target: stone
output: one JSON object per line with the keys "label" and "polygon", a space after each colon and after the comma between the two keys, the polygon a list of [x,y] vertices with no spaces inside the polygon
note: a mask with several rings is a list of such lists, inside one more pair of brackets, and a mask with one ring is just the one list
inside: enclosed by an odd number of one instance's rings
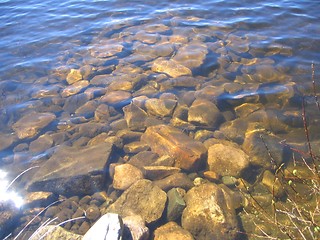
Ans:
{"label": "stone", "polygon": [[32,193],[28,193],[24,198],[24,207],[29,207],[27,208],[36,207],[46,207],[58,199],[58,195],[55,194],[51,192],[30,192]]}
{"label": "stone", "polygon": [[91,239],[100,240],[105,240],[109,239],[116,240],[120,240],[122,239],[123,229],[123,222],[121,218],[118,214],[112,213],[107,213],[100,218],[86,233],[83,237],[82,240],[93,240]]}
{"label": "stone", "polygon": [[80,117],[85,117],[87,119],[94,117],[94,114],[98,106],[98,102],[93,100],[87,102],[83,105],[78,108],[75,112],[75,116]]}
{"label": "stone", "polygon": [[120,190],[124,190],[128,189],[131,185],[141,179],[143,179],[143,173],[137,168],[130,164],[122,164],[115,167],[115,169],[113,179],[113,187],[116,189]]}
{"label": "stone", "polygon": [[59,194],[66,195],[77,195],[95,193],[98,189],[102,189],[104,185],[105,173],[105,167],[108,165],[110,156],[112,152],[113,145],[109,143],[103,143],[92,146],[84,147],[79,147],[59,146],[50,159],[45,162],[34,174],[27,187],[29,191],[48,191]]}
{"label": "stone", "polygon": [[140,215],[144,220],[148,224],[152,223],[158,220],[162,216],[165,206],[167,200],[167,196],[165,192],[148,180],[143,179],[139,180],[132,185],[107,209],[107,212],[117,213],[124,217],[131,215]]}
{"label": "stone", "polygon": [[159,156],[155,153],[151,151],[142,151],[133,156],[128,162],[129,163],[134,166],[142,170],[144,166],[149,166],[156,162]]}
{"label": "stone", "polygon": [[[3,239],[9,234],[11,233],[9,232],[19,219],[20,213],[19,209],[16,208],[11,201],[8,201],[0,200],[0,238]],[[1,194],[4,194],[2,190],[1,189]]]}
{"label": "stone", "polygon": [[203,99],[196,99],[192,104],[189,110],[188,115],[188,121],[195,124],[209,126],[207,127],[213,128],[217,128],[219,125],[223,120],[223,116],[220,112],[220,111],[215,104],[207,100]]}
{"label": "stone", "polygon": [[100,104],[96,109],[94,113],[94,117],[96,121],[108,121],[110,117],[109,106],[106,104]]}
{"label": "stone", "polygon": [[[131,215],[133,216],[128,216],[124,218],[123,219],[123,223],[125,228],[124,231],[124,237],[123,239],[142,240],[148,240],[149,238],[149,230],[147,226],[146,228],[145,221],[138,215]],[[130,230],[129,231],[130,236],[126,236],[126,229]]]}
{"label": "stone", "polygon": [[162,58],[159,58],[155,60],[152,65],[152,71],[157,72],[161,72],[165,73],[174,78],[181,76],[190,75],[192,75],[192,73],[190,69],[184,66],[176,61],[172,59],[168,60],[166,60]]}
{"label": "stone", "polygon": [[181,240],[194,240],[193,236],[188,231],[184,229],[175,222],[169,222],[164,225],[157,228],[154,233],[154,240],[166,240],[170,239]]}
{"label": "stone", "polygon": [[[273,134],[268,132],[263,129],[254,129],[246,132],[244,141],[242,147],[245,152],[250,156],[252,164],[265,167],[266,168],[275,167],[275,165],[280,165],[283,161],[284,163],[289,156],[289,151],[280,143],[282,139],[281,139]],[[270,157],[269,153],[271,154],[272,158]]]}
{"label": "stone", "polygon": [[82,240],[82,235],[77,234],[70,232],[66,230],[60,226],[54,225],[45,225],[47,226],[43,226],[36,231],[33,236],[32,239],[36,239],[53,240],[65,239],[66,240]]}
{"label": "stone", "polygon": [[8,148],[17,140],[15,135],[13,134],[7,134],[1,133],[0,136],[0,151],[4,150]]}
{"label": "stone", "polygon": [[145,106],[149,114],[162,117],[171,116],[177,103],[177,101],[176,100],[168,99],[162,99],[152,98],[147,100],[146,99]]}
{"label": "stone", "polygon": [[154,184],[161,188],[162,190],[167,191],[173,188],[177,187],[182,188],[186,190],[188,190],[194,186],[194,185],[191,179],[184,173],[175,173],[165,178],[158,180],[154,181]]}
{"label": "stone", "polygon": [[91,221],[96,221],[100,216],[100,211],[98,207],[94,205],[91,205],[86,209],[85,214],[86,218],[90,220]]}
{"label": "stone", "polygon": [[181,222],[183,228],[191,233],[195,239],[201,240],[206,239],[210,240],[215,239],[236,239],[237,234],[239,231],[236,216],[231,197],[229,194],[217,185],[212,183],[204,183],[188,191],[185,197],[186,207],[183,212]]}
{"label": "stone", "polygon": [[146,126],[145,125],[146,117],[147,119],[148,115],[143,109],[139,107],[133,102],[128,105],[124,107],[123,106],[124,117],[130,130],[137,131],[141,131],[145,130]]}
{"label": "stone", "polygon": [[83,79],[81,72],[79,69],[71,69],[66,78],[66,82],[67,80],[68,84],[72,84],[79,81]]}
{"label": "stone", "polygon": [[146,151],[150,150],[150,149],[149,145],[145,143],[140,141],[135,141],[137,142],[132,142],[125,145],[124,145],[123,149],[125,153],[131,154],[138,153],[142,151]]}
{"label": "stone", "polygon": [[143,168],[144,176],[148,179],[153,180],[157,180],[162,179],[168,176],[181,171],[181,169],[176,167],[166,166],[144,166]]}
{"label": "stone", "polygon": [[159,157],[155,162],[150,165],[155,166],[162,166],[173,167],[174,165],[175,160],[171,157],[167,155],[162,155],[164,156]]}
{"label": "stone", "polygon": [[31,142],[29,146],[29,150],[34,153],[38,153],[42,152],[42,153],[51,148],[52,147],[54,142],[52,137],[50,135],[46,134],[42,135],[37,139]]}
{"label": "stone", "polygon": [[92,46],[90,50],[91,56],[98,58],[108,58],[113,56],[122,52],[124,47],[121,43],[121,42],[114,39],[102,39],[97,43]]}
{"label": "stone", "polygon": [[264,171],[261,182],[266,186],[271,194],[276,198],[281,198],[285,196],[285,190],[282,184],[279,179],[275,177],[275,175],[268,170]]}
{"label": "stone", "polygon": [[131,99],[131,93],[126,91],[111,91],[113,92],[108,92],[100,99],[101,101],[106,103],[109,105],[117,107],[122,107],[130,103]]}
{"label": "stone", "polygon": [[250,159],[248,155],[244,151],[239,148],[222,144],[215,144],[209,147],[208,152],[208,162],[209,170],[215,172],[221,176],[226,176],[243,177],[250,164]]}
{"label": "stone", "polygon": [[15,123],[14,123],[12,127],[19,139],[31,138],[37,135],[41,130],[47,126],[53,121],[57,118],[56,117],[55,114],[51,113],[41,113],[35,112],[33,111],[25,115],[21,118]]}
{"label": "stone", "polygon": [[61,96],[65,98],[66,97],[77,94],[78,93],[83,90],[83,89],[89,85],[89,82],[86,80],[80,80],[82,81],[78,81],[68,86],[62,90],[61,95]]}
{"label": "stone", "polygon": [[183,211],[186,206],[185,202],[181,193],[177,188],[173,188],[167,192],[168,202],[166,216],[168,221],[174,221],[178,220],[181,216]]}
{"label": "stone", "polygon": [[204,145],[200,142],[194,140],[182,132],[178,129],[167,125],[157,125],[155,126],[148,127],[144,134],[142,135],[141,140],[149,144],[153,152],[154,152],[160,155],[169,155],[175,159],[175,167],[181,168],[188,171],[196,171],[201,168],[204,162],[207,152],[207,150]]}
{"label": "stone", "polygon": [[71,114],[75,113],[78,108],[82,106],[91,99],[89,97],[88,95],[84,93],[80,93],[80,94],[73,95],[66,98],[63,108],[63,110]]}

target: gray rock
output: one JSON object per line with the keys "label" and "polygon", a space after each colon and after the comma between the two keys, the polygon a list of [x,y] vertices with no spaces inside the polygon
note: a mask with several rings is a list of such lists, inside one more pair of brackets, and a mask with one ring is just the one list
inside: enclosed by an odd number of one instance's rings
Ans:
{"label": "gray rock", "polygon": [[149,144],[152,150],[160,155],[169,155],[175,159],[175,167],[182,168],[182,169],[195,171],[202,167],[207,150],[202,143],[194,140],[187,135],[183,133],[178,129],[170,126],[164,125],[158,125],[156,126],[148,127],[144,134],[142,135],[141,140]]}
{"label": "gray rock", "polygon": [[19,139],[31,138],[32,137],[36,136],[40,131],[40,130],[44,128],[54,120],[56,119],[56,118],[55,114],[51,113],[46,113],[30,112],[30,113],[24,116],[15,123],[12,127],[13,129],[16,133]]}
{"label": "gray rock", "polygon": [[148,114],[142,109],[132,102],[132,103],[124,107],[123,106],[124,115],[124,119],[126,120],[128,127],[132,130],[137,131],[141,130],[145,130],[146,126],[145,125],[145,121],[148,116]]}
{"label": "gray rock", "polygon": [[38,229],[37,230],[32,237],[29,238],[29,240],[41,239],[48,240],[58,240],[62,239],[69,240],[80,240],[82,239],[82,235],[80,235],[70,232],[66,230],[60,226],[52,225],[46,225],[48,226],[44,226]]}
{"label": "gray rock", "polygon": [[208,152],[208,162],[209,170],[213,171],[222,176],[226,176],[243,177],[242,175],[247,168],[248,168],[250,163],[250,159],[248,155],[239,148],[222,144],[215,144],[209,147]]}
{"label": "gray rock", "polygon": [[12,145],[17,139],[15,135],[13,134],[7,134],[1,133],[0,136],[0,151],[4,150]]}
{"label": "gray rock", "polygon": [[182,195],[181,196],[181,192],[176,188],[173,188],[167,192],[168,199],[168,203],[166,216],[168,221],[173,221],[178,220],[181,216],[184,209],[186,205]]}
{"label": "gray rock", "polygon": [[13,207],[13,202],[0,200],[0,238],[2,239],[7,236],[10,232],[9,231],[16,223],[17,222],[20,215],[20,213],[18,209],[14,206]]}
{"label": "gray rock", "polygon": [[192,104],[189,110],[188,115],[188,121],[195,124],[203,125],[207,126],[211,128],[217,128],[219,125],[223,120],[223,116],[220,112],[220,111],[215,104],[207,100],[203,99],[196,99]]}
{"label": "gray rock", "polygon": [[149,238],[149,231],[148,227],[145,226],[145,221],[138,215],[131,215],[133,216],[128,216],[124,218],[123,219],[123,223],[125,227],[126,230],[126,228],[129,230],[130,234],[131,235],[126,238],[125,237],[125,231],[124,234],[124,239],[141,240],[148,240]]}
{"label": "gray rock", "polygon": [[113,183],[113,187],[116,189],[120,190],[124,190],[128,189],[131,185],[141,179],[143,179],[143,175],[141,171],[137,168],[130,164],[123,164],[116,166],[114,170]]}
{"label": "gray rock", "polygon": [[194,185],[190,178],[184,173],[175,173],[163,179],[158,180],[154,181],[154,184],[160,187],[162,190],[167,191],[173,188],[177,187],[182,188],[186,190],[188,190],[194,186]]}
{"label": "gray rock", "polygon": [[131,93],[126,91],[110,91],[112,92],[108,92],[100,99],[102,103],[103,102],[107,103],[109,105],[117,107],[122,107],[130,103],[131,99]]}
{"label": "gray rock", "polygon": [[37,139],[31,142],[29,146],[29,150],[35,153],[43,152],[47,150],[52,147],[54,142],[52,137],[50,135],[46,134],[42,135]]}
{"label": "gray rock", "polygon": [[191,70],[183,65],[172,59],[168,60],[166,60],[162,58],[157,58],[153,63],[152,67],[152,71],[157,72],[161,72],[165,73],[174,78],[176,77],[188,75],[192,75],[192,74]]}
{"label": "gray rock", "polygon": [[165,206],[167,200],[167,196],[165,192],[161,190],[158,186],[154,185],[151,181],[143,179],[136,182],[129,188],[109,207],[108,206],[107,212],[117,213],[124,217],[131,215],[140,215],[148,224],[156,221],[162,216]]}
{"label": "gray rock", "polygon": [[125,153],[132,154],[137,153],[142,151],[146,151],[150,150],[150,149],[149,145],[145,143],[140,141],[135,141],[137,142],[132,142],[125,145],[124,145],[123,149]]}
{"label": "gray rock", "polygon": [[64,98],[69,96],[74,95],[78,93],[83,90],[83,89],[89,85],[89,82],[86,80],[80,80],[82,81],[78,81],[74,83],[73,83],[62,90],[61,95]]}
{"label": "gray rock", "polygon": [[112,150],[112,144],[108,143],[102,143],[94,146],[75,148],[77,147],[60,146],[55,152],[50,159],[45,162],[36,172],[28,185],[28,189],[32,191],[50,191],[59,194],[68,195],[89,194],[94,192],[98,189],[102,189],[104,184],[105,172],[105,168],[108,163]]}
{"label": "gray rock", "polygon": [[183,212],[182,219],[182,227],[187,230],[197,239],[201,240],[206,239],[210,240],[217,239],[235,239],[239,230],[234,207],[232,201],[231,196],[225,191],[217,185],[212,183],[205,183],[193,188],[187,192],[185,198],[187,206]]}
{"label": "gray rock", "polygon": [[162,99],[152,98],[147,100],[146,99],[145,106],[146,108],[148,113],[152,115],[163,117],[172,115],[174,109],[177,103],[177,101],[172,99]]}
{"label": "gray rock", "polygon": [[63,108],[63,110],[71,114],[75,113],[77,109],[83,105],[90,100],[89,96],[88,95],[84,93],[79,93],[81,94],[78,94],[68,97],[65,102]]}
{"label": "gray rock", "polygon": [[123,222],[121,218],[118,214],[112,213],[107,213],[100,218],[86,233],[83,237],[82,239],[85,240],[93,240],[91,239],[100,240],[120,240],[122,239],[123,229]]}
{"label": "gray rock", "polygon": [[153,180],[157,180],[162,179],[168,176],[181,171],[181,169],[176,167],[166,166],[144,166],[143,169],[144,175],[145,175],[147,179]]}
{"label": "gray rock", "polygon": [[149,166],[156,162],[159,156],[155,153],[150,151],[142,151],[144,152],[140,152],[132,157],[129,161],[128,163],[133,164],[131,165],[135,166],[140,169],[143,170],[144,165],[145,166]]}

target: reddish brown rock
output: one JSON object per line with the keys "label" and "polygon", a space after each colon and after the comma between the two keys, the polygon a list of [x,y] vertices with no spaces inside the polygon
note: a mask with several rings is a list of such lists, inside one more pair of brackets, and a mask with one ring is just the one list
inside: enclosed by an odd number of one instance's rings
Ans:
{"label": "reddish brown rock", "polygon": [[149,144],[153,152],[155,152],[160,155],[169,155],[175,159],[175,167],[182,168],[182,169],[195,171],[199,169],[202,165],[206,155],[207,151],[204,145],[200,142],[194,140],[182,132],[178,129],[170,126],[164,125],[158,125],[147,128],[146,132],[142,135],[141,140]]}

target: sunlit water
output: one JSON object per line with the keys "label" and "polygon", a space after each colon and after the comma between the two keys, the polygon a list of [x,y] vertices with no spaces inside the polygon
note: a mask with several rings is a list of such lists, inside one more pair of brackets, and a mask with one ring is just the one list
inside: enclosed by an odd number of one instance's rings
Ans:
{"label": "sunlit water", "polygon": [[[103,1],[72,1],[0,0],[0,134],[14,134],[12,126],[16,121],[31,110],[50,109],[47,105],[53,104],[50,97],[39,100],[33,96],[42,89],[62,89],[67,86],[66,82],[53,77],[57,70],[64,67],[77,69],[82,67],[90,50],[100,39],[123,38],[126,43],[123,56],[119,55],[117,59],[123,62],[129,61],[147,71],[151,69],[148,64],[133,61],[129,56],[136,51],[136,38],[130,42],[130,34],[153,25],[162,24],[169,26],[169,31],[162,33],[163,38],[175,34],[179,34],[188,41],[197,39],[207,43],[223,42],[228,52],[217,52],[234,60],[234,54],[247,59],[258,58],[272,60],[271,64],[282,73],[281,79],[273,81],[271,86],[260,81],[259,85],[255,85],[255,79],[243,80],[243,87],[235,93],[230,92],[220,95],[220,101],[246,99],[257,95],[274,96],[286,90],[285,85],[295,83],[301,94],[309,95],[313,94],[311,78],[311,63],[315,64],[315,78],[319,83],[320,55],[320,4],[318,0],[295,1],[278,0],[274,1],[221,1],[217,0],[201,1],[129,1],[125,0]],[[27,152],[30,141],[27,139],[16,142],[3,150],[0,155],[3,160],[2,167],[6,169],[12,179],[28,167],[29,163],[45,157],[51,151],[35,154]],[[237,75],[240,71],[224,70],[222,64],[213,62],[202,72],[194,74],[195,81],[203,77],[213,80],[218,75],[224,76],[232,73]],[[293,106],[299,111],[300,103],[289,105],[280,105],[281,111],[292,110]],[[56,113],[58,121],[66,117],[58,109]],[[0,183],[6,188],[5,175],[1,173]],[[232,75],[221,81],[239,81]],[[319,123],[318,119],[314,118],[310,109],[312,122]],[[12,163],[12,157],[18,165],[8,165],[4,162]],[[179,95],[179,89],[167,91]],[[279,109],[275,100],[274,105],[269,108]],[[13,152],[19,152],[16,147],[23,150],[15,156]],[[4,190],[0,189],[0,194],[4,195]],[[156,44],[148,42],[149,47]],[[116,64],[111,60],[109,64]],[[251,50],[246,49],[247,44]],[[55,131],[54,127],[49,130]]]}

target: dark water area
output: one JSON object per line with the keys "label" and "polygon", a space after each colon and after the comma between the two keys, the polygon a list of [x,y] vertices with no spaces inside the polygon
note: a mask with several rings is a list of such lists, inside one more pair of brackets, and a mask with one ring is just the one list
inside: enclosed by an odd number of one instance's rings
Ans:
{"label": "dark water area", "polygon": [[[17,198],[6,191],[17,192],[24,198],[31,191],[47,191],[69,197],[76,196],[80,199],[97,191],[105,190],[115,202],[126,188],[115,186],[114,169],[117,164],[131,163],[143,172],[143,179],[156,180],[130,160],[147,149],[161,157],[163,149],[176,161],[171,167],[177,167],[192,181],[198,178],[226,186],[238,193],[242,191],[227,183],[230,177],[240,183],[244,179],[252,191],[251,195],[274,197],[267,182],[269,174],[277,177],[282,162],[288,172],[297,166],[292,156],[302,161],[302,172],[308,175],[308,166],[318,159],[320,139],[319,128],[320,113],[316,98],[320,90],[320,2],[316,0],[290,1],[281,0],[275,1],[222,1],[218,0],[200,1],[127,1],[122,0],[102,1],[72,1],[0,0],[0,177],[1,193],[9,198]],[[220,170],[213,167],[213,158],[218,144],[239,149],[250,158],[250,164],[243,166],[244,170]],[[179,163],[173,149],[180,143],[198,153],[198,143],[207,150],[201,164],[195,164],[190,167]],[[258,231],[263,224],[254,221],[238,207],[238,233],[243,232],[239,239],[254,239],[258,235],[265,235]],[[97,180],[85,190],[76,190],[69,186],[77,183],[68,180],[71,176],[88,174],[90,181],[92,177],[101,174],[100,167],[104,171],[102,179]],[[109,156],[114,166],[105,168],[105,162],[89,166],[85,158],[93,154],[98,160],[100,155]],[[147,128],[173,139],[170,143],[157,142],[156,135],[150,137]],[[68,171],[63,190],[57,187],[56,179],[64,175]],[[13,185],[6,189],[10,181],[29,167],[35,167],[18,178]],[[150,225],[151,231],[167,222],[163,217]],[[78,168],[59,160],[79,158]],[[8,229],[17,227],[16,234],[23,224],[23,218],[20,214],[20,226],[3,225]],[[266,227],[267,236],[284,236],[274,229],[274,234]],[[105,152],[95,149],[96,144],[106,143]],[[318,226],[320,213],[318,211],[311,225]],[[266,136],[260,142],[255,142],[255,134]],[[164,130],[152,128],[157,125],[165,125]],[[175,220],[179,225],[186,226],[183,220]],[[187,191],[192,188],[178,185],[173,187],[180,187]],[[285,203],[284,197],[280,193],[280,202]],[[182,130],[183,136],[176,133],[176,129]],[[80,226],[72,228],[78,234]],[[272,154],[280,160],[272,161]],[[116,150],[109,148],[111,141]],[[235,236],[225,235],[229,240]],[[212,177],[212,172],[216,173],[218,177]],[[312,206],[315,200],[309,199]],[[297,183],[297,188],[304,188]],[[311,146],[314,152],[310,154]]]}

